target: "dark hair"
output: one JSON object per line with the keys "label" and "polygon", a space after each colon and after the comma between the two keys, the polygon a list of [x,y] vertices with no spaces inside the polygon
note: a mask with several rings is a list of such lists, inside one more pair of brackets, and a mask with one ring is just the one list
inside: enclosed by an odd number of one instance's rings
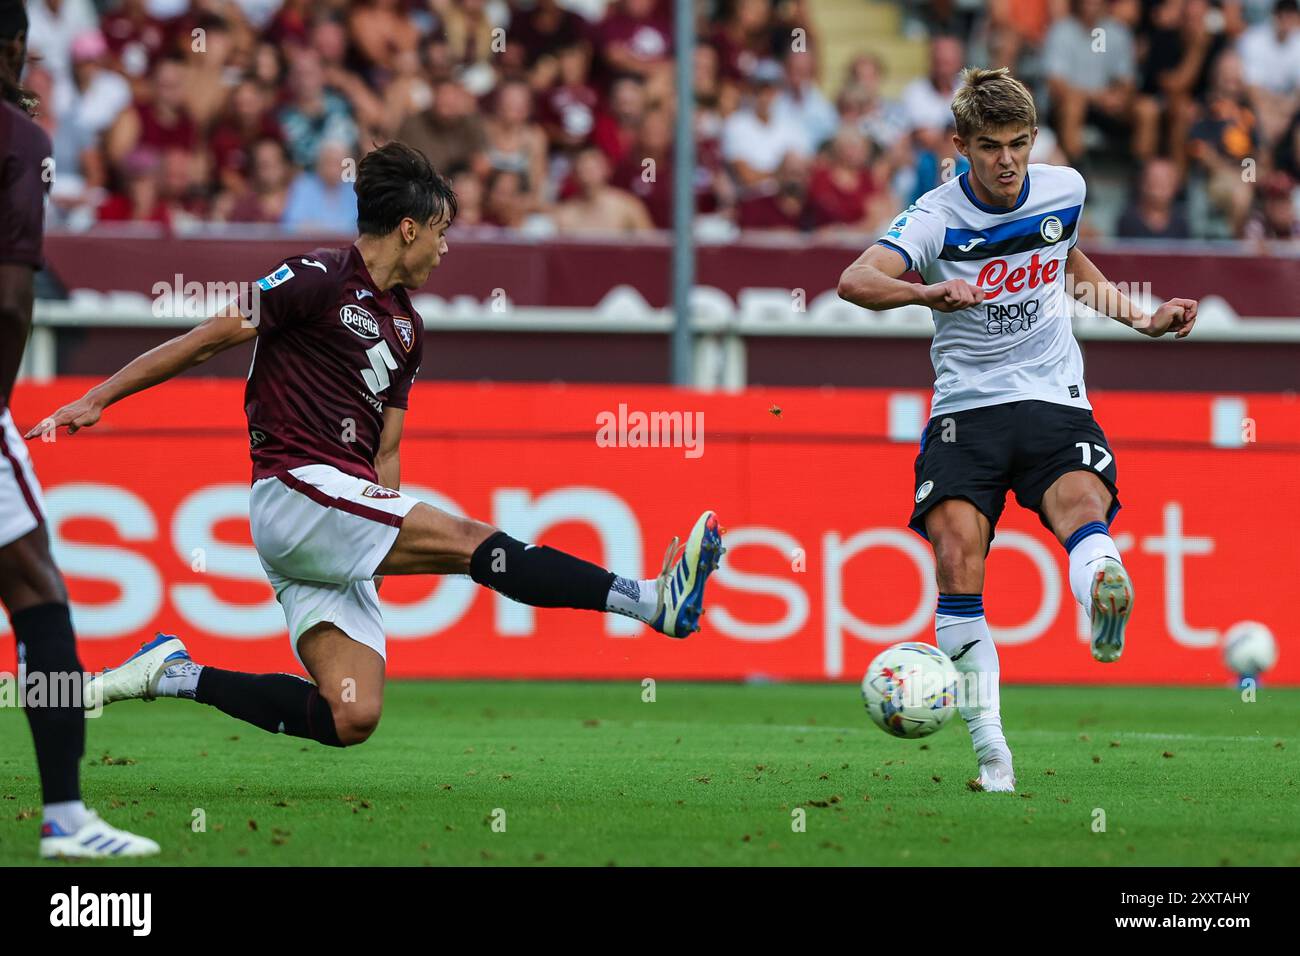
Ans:
{"label": "dark hair", "polygon": [[19,83],[25,57],[28,20],[23,2],[19,0],[0,0],[0,99],[13,103],[26,112],[34,115],[38,104],[36,96]]}
{"label": "dark hair", "polygon": [[411,218],[422,224],[446,215],[451,222],[457,213],[457,198],[448,180],[437,172],[425,156],[419,150],[395,140],[370,152],[360,162],[355,186],[358,214],[358,229],[361,234],[385,235],[396,229],[404,218]]}

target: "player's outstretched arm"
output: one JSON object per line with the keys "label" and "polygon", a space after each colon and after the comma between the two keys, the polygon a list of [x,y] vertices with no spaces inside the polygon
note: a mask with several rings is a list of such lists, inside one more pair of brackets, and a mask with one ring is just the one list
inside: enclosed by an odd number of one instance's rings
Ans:
{"label": "player's outstretched arm", "polygon": [[1196,300],[1180,298],[1169,299],[1150,316],[1106,278],[1095,265],[1077,246],[1070,251],[1066,261],[1068,287],[1073,297],[1099,312],[1150,337],[1160,337],[1171,330],[1177,338],[1187,337],[1195,323],[1198,305]]}
{"label": "player's outstretched arm", "polygon": [[93,426],[107,407],[130,395],[167,380],[225,350],[254,338],[258,330],[244,319],[237,306],[233,304],[224,311],[203,321],[192,329],[163,343],[133,360],[104,382],[94,387],[79,399],[64,406],[29,430],[24,437],[30,439],[64,426],[71,435],[81,428]]}
{"label": "player's outstretched arm", "polygon": [[942,312],[951,312],[970,307],[983,300],[983,290],[959,279],[928,285],[909,282],[900,278],[908,269],[908,264],[898,252],[885,246],[877,244],[870,247],[842,273],[837,288],[840,297],[860,307],[877,311],[915,304],[920,304]]}

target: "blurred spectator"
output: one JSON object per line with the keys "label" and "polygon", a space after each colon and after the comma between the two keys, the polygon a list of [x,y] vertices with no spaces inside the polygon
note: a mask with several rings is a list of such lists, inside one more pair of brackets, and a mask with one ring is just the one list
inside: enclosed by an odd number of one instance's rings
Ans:
{"label": "blurred spectator", "polygon": [[358,65],[373,83],[384,77],[395,72],[398,58],[403,54],[415,52],[420,36],[403,12],[401,0],[359,0],[354,3],[348,17],[348,32],[358,58]]}
{"label": "blurred spectator", "polygon": [[102,34],[93,30],[76,36],[69,52],[72,65],[72,82],[53,92],[52,106],[62,118],[61,123],[67,134],[75,137],[84,149],[93,146],[102,132],[107,129],[132,102],[131,85],[119,74],[106,66],[108,48]]}
{"label": "blurred spectator", "polygon": [[629,74],[641,77],[657,91],[671,87],[672,53],[672,30],[670,22],[658,14],[658,0],[618,0],[617,5],[611,8],[602,22],[596,25],[594,32],[597,47],[600,51],[607,83],[619,74]]}
{"label": "blurred spectator", "polygon": [[888,220],[896,205],[883,184],[877,183],[871,171],[870,143],[862,133],[852,128],[845,128],[836,134],[824,159],[814,166],[808,189],[808,202],[819,224],[850,227],[865,231]]}
{"label": "blurred spectator", "polygon": [[1300,102],[1300,7],[1295,0],[1276,0],[1271,18],[1247,29],[1240,37],[1237,47],[1244,67],[1244,76],[1265,142],[1273,142],[1281,133]]}
{"label": "blurred spectator", "polygon": [[465,227],[482,225],[485,221],[484,216],[484,203],[485,193],[483,182],[466,167],[460,167],[450,172],[451,183],[456,196],[458,209],[454,227]]}
{"label": "blurred spectator", "polygon": [[[138,149],[143,148],[160,154],[163,150],[174,148],[194,152],[199,144],[199,130],[186,110],[186,69],[180,60],[169,58],[160,61],[152,78],[152,94],[149,102],[138,101],[120,115],[107,132],[106,145],[109,160],[115,164]],[[140,179],[147,178],[146,164],[141,160],[136,163]]]}
{"label": "blurred spectator", "polygon": [[[665,229],[671,227],[673,203],[672,164],[673,119],[666,110],[656,110],[647,114],[640,127],[637,143],[611,175],[611,184],[634,195],[643,203],[655,227]],[[706,178],[705,191],[709,188]]]}
{"label": "blurred spectator", "polygon": [[546,183],[546,141],[542,128],[532,121],[532,93],[527,84],[521,81],[510,81],[497,89],[494,111],[485,124],[488,163],[491,169],[519,173],[530,211],[540,208]]}
{"label": "blurred spectator", "polygon": [[486,223],[504,228],[517,229],[523,227],[528,216],[527,197],[520,174],[511,171],[495,170],[488,176],[484,190],[483,217]]}
{"label": "blurred spectator", "polygon": [[100,29],[98,18],[91,0],[29,0],[26,5],[28,21],[27,49],[53,77],[56,93],[72,83],[71,47],[76,37]]}
{"label": "blurred spectator", "polygon": [[1186,136],[1195,115],[1196,101],[1203,97],[1208,87],[1211,64],[1228,42],[1223,33],[1210,31],[1210,5],[1208,0],[1160,0],[1148,9],[1149,21],[1144,34],[1146,53],[1142,65],[1140,91],[1134,107],[1137,123],[1133,153],[1137,158],[1146,158],[1161,150],[1173,158],[1181,174],[1186,168]]}
{"label": "blurred spectator", "polygon": [[225,114],[212,129],[208,142],[214,179],[218,180],[222,188],[238,192],[245,188],[252,166],[252,145],[262,139],[282,140],[281,131],[269,108],[268,98],[260,84],[252,78],[246,78],[235,87]]}
{"label": "blurred spectator", "polygon": [[737,225],[742,229],[758,229],[791,232],[807,232],[825,224],[820,218],[818,211],[807,202],[810,182],[810,159],[805,155],[792,152],[786,155],[775,172],[774,189],[740,201],[737,211]]}
{"label": "blurred spectator", "polygon": [[1184,239],[1190,237],[1190,229],[1184,216],[1175,204],[1180,184],[1179,172],[1175,163],[1165,158],[1153,158],[1144,164],[1136,192],[1118,223],[1117,235],[1123,238],[1154,239]]}
{"label": "blurred spectator", "polygon": [[779,52],[772,24],[772,4],[767,0],[734,0],[730,14],[715,28],[710,37],[710,46],[718,52],[722,78],[732,83],[743,81],[752,73],[759,62],[773,57]]}
{"label": "blurred spectator", "polygon": [[285,0],[274,14],[269,26],[264,32],[264,38],[269,44],[277,46],[305,46],[308,41],[310,9],[312,0]]}
{"label": "blurred spectator", "polygon": [[129,78],[143,78],[166,50],[168,41],[173,38],[170,26],[150,13],[146,0],[123,0],[119,8],[104,15],[100,24],[108,46],[119,67]]}
{"label": "blurred spectator", "polygon": [[1294,183],[1286,173],[1275,172],[1260,184],[1256,211],[1245,225],[1242,237],[1249,240],[1300,240],[1300,223],[1293,200]]}
{"label": "blurred spectator", "polygon": [[224,19],[209,14],[198,17],[196,29],[203,30],[203,43],[198,46],[187,44],[184,77],[186,111],[200,130],[208,129],[222,111],[230,92],[229,80],[235,51],[231,29]]}
{"label": "blurred spectator", "polygon": [[402,52],[396,57],[394,76],[383,90],[383,128],[388,136],[395,135],[407,118],[430,108],[434,99],[434,84],[430,68],[424,63],[422,50]]}
{"label": "blurred spectator", "polygon": [[839,125],[839,117],[834,107],[817,86],[815,72],[816,62],[812,54],[807,52],[791,52],[785,59],[785,86],[779,93],[772,109],[778,117],[795,122],[803,126],[813,149],[819,148],[833,136]]}
{"label": "blurred spectator", "polygon": [[930,44],[928,74],[909,83],[902,92],[901,103],[907,127],[915,136],[922,147],[933,149],[937,147],[935,140],[948,125],[952,118],[951,103],[959,82],[959,75],[963,66],[964,48],[961,40],[954,36],[940,35],[933,38]]}
{"label": "blurred spectator", "polygon": [[463,67],[489,63],[494,54],[493,47],[493,30],[495,25],[488,15],[486,0],[443,0],[438,6],[442,22],[442,33],[450,52],[453,63]]}
{"label": "blurred spectator", "polygon": [[269,43],[260,43],[255,49],[253,59],[253,75],[266,88],[276,91],[277,103],[287,95],[283,88],[286,74],[285,64],[278,47]]}
{"label": "blurred spectator", "polygon": [[[953,140],[956,130],[951,119],[948,126],[935,140],[936,146],[932,149],[921,149],[917,152],[914,166],[900,173],[898,187],[900,194],[905,195],[907,204],[915,203],[924,193],[969,170],[970,165],[967,159],[956,151]],[[905,182],[908,172],[915,172],[910,182]]]}
{"label": "blurred spectator", "polygon": [[804,126],[790,119],[778,116],[773,109],[784,73],[775,61],[767,60],[758,64],[751,75],[749,105],[732,113],[725,121],[722,139],[724,156],[743,189],[771,185],[778,168],[788,154],[807,157],[812,151],[811,141]]}
{"label": "blurred spectator", "polygon": [[1211,93],[1203,114],[1193,125],[1190,132],[1189,152],[1194,164],[1206,176],[1207,196],[1219,213],[1228,220],[1230,235],[1239,235],[1250,207],[1252,197],[1251,178],[1246,175],[1246,162],[1257,156],[1258,134],[1256,119],[1249,104],[1240,57],[1233,50],[1225,50],[1215,63]]}
{"label": "blurred spectator", "polygon": [[990,68],[1008,67],[1017,72],[1024,51],[1040,47],[1046,36],[1051,17],[1052,3],[1047,0],[989,0],[983,40]]}
{"label": "blurred spectator", "polygon": [[602,150],[592,147],[583,150],[575,160],[574,175],[577,191],[574,197],[559,204],[551,216],[560,233],[624,233],[644,231],[654,227],[643,203],[632,194],[609,184],[610,168],[608,160]]}
{"label": "blurred spectator", "polygon": [[192,155],[183,148],[171,147],[160,151],[144,145],[135,149],[124,160],[121,170],[124,190],[109,196],[97,212],[101,221],[155,222],[170,229],[205,218],[208,212],[196,174]]}
{"label": "blurred spectator", "polygon": [[152,222],[164,225],[171,225],[168,212],[160,197],[160,182],[161,160],[157,151],[147,148],[139,148],[130,152],[123,160],[121,167],[122,190],[110,195],[98,209],[98,219],[103,222]]}
{"label": "blurred spectator", "polygon": [[1085,151],[1084,128],[1086,124],[1099,125],[1108,138],[1133,134],[1133,105],[1137,77],[1133,36],[1126,25],[1106,15],[1105,0],[1071,0],[1072,15],[1056,21],[1048,32],[1044,53],[1055,126],[1063,150],[1072,163],[1081,162]]}
{"label": "blurred spectator", "polygon": [[289,188],[282,220],[283,226],[296,231],[315,231],[337,233],[355,233],[357,217],[356,198],[351,177],[344,177],[345,163],[349,160],[348,143],[327,139],[318,144],[316,165],[313,170],[300,173],[293,180]]}
{"label": "blurred spectator", "polygon": [[220,196],[215,204],[216,218],[224,221],[246,223],[279,223],[284,219],[289,187],[294,172],[283,143],[277,137],[257,140],[252,146],[248,188],[241,190],[228,190]]}
{"label": "blurred spectator", "polygon": [[865,54],[854,59],[850,65],[848,75],[837,101],[837,108],[842,120],[866,134],[880,150],[891,150],[902,141],[909,130],[908,116],[901,104],[883,95],[881,85],[885,75],[884,64],[876,55]]}
{"label": "blurred spectator", "polygon": [[590,63],[590,49],[585,40],[576,40],[548,55],[557,68],[555,83],[540,94],[539,118],[548,141],[557,152],[567,153],[591,142],[596,123],[596,113],[600,100],[598,93],[588,82]]}
{"label": "blurred spectator", "polygon": [[930,35],[944,33],[966,37],[971,32],[978,12],[985,0],[926,0],[916,4]]}
{"label": "blurred spectator", "polygon": [[159,181],[159,198],[167,210],[168,223],[173,228],[197,223],[207,218],[209,213],[209,204],[202,174],[204,167],[202,158],[183,148],[169,147],[162,151]]}
{"label": "blurred spectator", "polygon": [[517,46],[522,54],[523,66],[530,69],[540,68],[541,83],[548,85],[558,69],[555,59],[563,51],[567,51],[588,42],[591,27],[580,15],[562,7],[556,0],[538,0],[531,9],[515,9],[512,13],[509,28],[509,47]]}
{"label": "blurred spectator", "polygon": [[637,137],[639,128],[646,112],[646,96],[644,82],[636,77],[630,76],[621,78],[614,83],[610,91],[608,108],[597,117],[593,133],[593,143],[604,152],[611,166],[616,166],[622,162]]}
{"label": "blurred spectator", "polygon": [[339,93],[327,88],[320,55],[312,49],[298,51],[293,57],[289,73],[290,101],[280,110],[278,118],[292,159],[296,165],[305,168],[314,167],[322,143],[326,140],[351,143],[357,140],[357,129],[347,102]]}
{"label": "blurred spectator", "polygon": [[390,131],[385,127],[386,117],[382,100],[367,82],[366,77],[381,77],[385,83],[391,80],[402,57],[416,53],[416,38],[407,24],[407,32],[402,42],[393,44],[392,54],[383,67],[375,66],[359,71],[349,57],[353,49],[349,45],[348,33],[341,23],[333,19],[322,19],[315,22],[310,31],[310,48],[319,55],[325,86],[344,97],[350,107],[354,121],[365,133],[362,142],[386,136]]}
{"label": "blurred spectator", "polygon": [[37,64],[27,67],[25,85],[38,99],[42,106],[35,119],[51,139],[56,174],[50,185],[51,213],[47,225],[66,222],[82,228],[94,222],[94,210],[104,199],[103,188],[107,180],[103,159],[97,145],[97,138],[86,125],[63,117],[59,112],[54,93],[52,75]]}
{"label": "blurred spectator", "polygon": [[456,80],[446,79],[436,84],[432,107],[408,118],[398,130],[397,138],[422,152],[436,169],[441,170],[468,165],[483,176],[488,170],[486,159],[487,140],[482,118],[477,114],[474,98]]}
{"label": "blurred spectator", "polygon": [[1288,174],[1295,182],[1300,182],[1300,110],[1296,111],[1291,120],[1289,127],[1278,140],[1274,154],[1274,164],[1277,169]]}

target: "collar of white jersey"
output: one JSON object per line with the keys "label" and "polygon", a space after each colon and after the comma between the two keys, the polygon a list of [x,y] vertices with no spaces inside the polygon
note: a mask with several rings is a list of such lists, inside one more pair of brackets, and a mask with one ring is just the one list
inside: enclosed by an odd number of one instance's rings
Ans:
{"label": "collar of white jersey", "polygon": [[965,171],[958,176],[959,183],[963,193],[973,205],[983,212],[996,215],[1006,214],[1017,210],[1022,207],[1028,198],[1030,187],[1030,178],[1028,169],[1026,169],[1025,179],[1022,188],[1014,205],[1010,207],[1000,207],[987,204],[978,199],[969,184],[968,178],[971,170]]}

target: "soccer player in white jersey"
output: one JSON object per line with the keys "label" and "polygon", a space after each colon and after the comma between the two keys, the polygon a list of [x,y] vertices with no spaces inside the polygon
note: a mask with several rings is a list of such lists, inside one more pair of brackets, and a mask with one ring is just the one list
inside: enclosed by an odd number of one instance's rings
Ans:
{"label": "soccer player in white jersey", "polygon": [[[983,691],[959,702],[978,758],[980,783],[985,791],[1014,792],[1013,760],[1001,724],[998,690],[999,661],[984,615],[982,596],[986,558],[1008,489],[1056,536],[1068,552],[1071,591],[1091,617],[1091,654],[1101,663],[1119,660],[1135,591],[1108,529],[1119,507],[1114,454],[1090,410],[1079,348],[1072,334],[1070,294],[1142,334],[1187,336],[1198,311],[1195,300],[1173,298],[1149,315],[1112,284],[1076,246],[1086,186],[1075,169],[1027,162],[1037,132],[1035,107],[1030,92],[1005,70],[967,69],[953,103],[956,147],[972,168],[920,197],[841,276],[837,292],[846,300],[873,311],[918,303],[931,307],[936,327],[931,353],[936,379],[930,416],[915,463],[914,508],[909,526],[929,540],[935,553],[938,592],[936,642],[965,676],[964,687]],[[922,285],[900,279],[909,270],[922,276]]]}

